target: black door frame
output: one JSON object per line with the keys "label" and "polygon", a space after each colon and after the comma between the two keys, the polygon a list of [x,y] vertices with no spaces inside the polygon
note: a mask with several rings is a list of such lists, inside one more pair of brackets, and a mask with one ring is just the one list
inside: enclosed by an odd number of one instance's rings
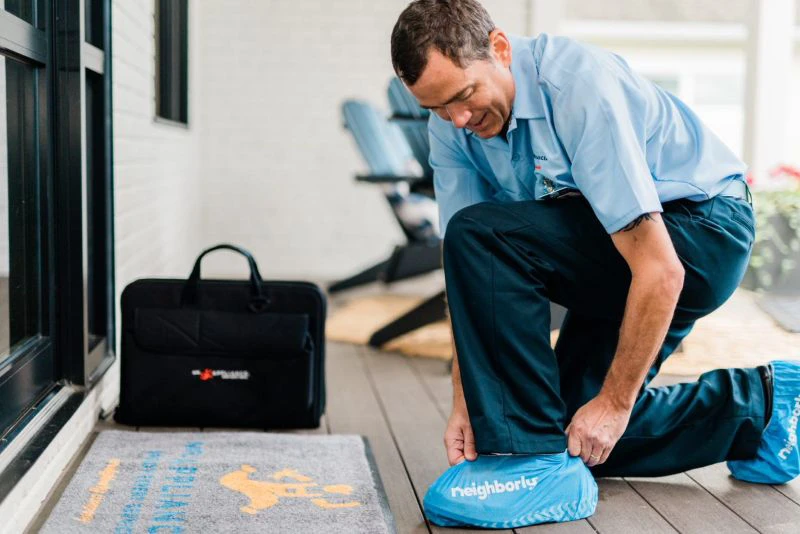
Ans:
{"label": "black door frame", "polygon": [[[0,427],[0,453],[55,389],[69,385],[80,391],[88,391],[113,363],[115,356],[115,323],[113,192],[113,139],[112,106],[111,0],[32,0],[34,15],[33,25],[0,9],[0,55],[40,67],[38,130],[41,191],[42,257],[42,314],[48,335],[31,340],[16,350],[0,369],[0,410],[15,409],[19,412],[15,425],[7,429]],[[100,80],[93,110],[86,106],[87,80]],[[92,154],[88,155],[83,142],[85,126],[95,134]],[[31,365],[50,375],[49,381],[30,380],[38,374],[25,367]],[[90,332],[89,312],[99,310],[100,320],[94,322],[98,332]],[[93,40],[98,46],[85,42],[87,24],[93,24]],[[91,177],[86,175],[84,157],[93,157]],[[88,237],[94,230],[93,243]]]}
{"label": "black door frame", "polygon": [[[40,328],[42,335],[30,337],[14,348],[0,367],[0,451],[4,448],[17,427],[21,426],[32,403],[41,401],[56,385],[58,377],[54,361],[55,347],[53,335],[54,319],[52,303],[53,277],[52,196],[50,186],[52,182],[52,118],[50,97],[53,85],[52,34],[42,29],[50,15],[46,5],[41,11],[38,4],[34,10],[32,24],[5,11],[0,11],[0,51],[6,58],[6,62],[15,61],[24,69],[33,68],[36,94],[26,94],[24,99],[33,98],[32,107],[19,105],[16,109],[3,102],[7,109],[11,110],[7,118],[8,123],[0,126],[12,131],[9,142],[9,192],[31,180],[35,180],[40,202],[34,209],[39,225],[38,236],[42,239],[38,248],[40,297],[37,303],[40,309]],[[9,216],[9,254],[20,253],[11,244],[12,224],[19,223]],[[34,136],[23,135],[17,140],[13,135],[21,130],[34,131]],[[19,305],[18,299],[9,293],[10,305]],[[14,170],[18,170],[21,175],[11,177]],[[9,316],[9,323],[16,322]]]}

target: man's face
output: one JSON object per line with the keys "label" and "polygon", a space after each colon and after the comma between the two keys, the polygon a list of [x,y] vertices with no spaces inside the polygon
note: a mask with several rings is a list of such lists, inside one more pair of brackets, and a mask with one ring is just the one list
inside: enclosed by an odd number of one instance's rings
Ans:
{"label": "man's face", "polygon": [[455,127],[469,129],[482,138],[489,138],[502,133],[510,115],[515,93],[514,83],[509,67],[511,63],[511,47],[505,35],[499,30],[494,30],[490,36],[492,58],[485,60],[476,60],[471,62],[464,68],[459,67],[448,58],[435,49],[431,48],[428,55],[428,63],[416,83],[408,87],[422,106],[436,113],[443,119],[452,122]]}

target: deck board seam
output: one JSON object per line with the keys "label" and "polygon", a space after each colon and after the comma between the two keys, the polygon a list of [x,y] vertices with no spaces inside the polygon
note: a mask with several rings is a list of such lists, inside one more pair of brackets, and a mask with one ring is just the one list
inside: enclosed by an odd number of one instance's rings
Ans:
{"label": "deck board seam", "polygon": [[780,488],[775,485],[770,485],[773,489],[793,503],[799,506],[800,506],[800,500],[795,500],[792,496],[788,495],[781,490]]}
{"label": "deck board seam", "polygon": [[597,533],[600,534],[600,532],[599,528],[595,526],[591,520],[591,517],[588,517],[583,520]]}
{"label": "deck board seam", "polygon": [[431,525],[425,513],[420,499],[419,492],[414,480],[411,475],[405,458],[397,440],[393,426],[387,412],[382,398],[376,385],[374,377],[370,368],[366,361],[368,353],[366,349],[359,347],[358,354],[365,373],[387,427],[400,460],[409,482],[413,490],[415,498],[429,534],[431,531]]}
{"label": "deck board seam", "polygon": [[666,522],[674,530],[679,533],[682,532],[655,506],[629,481],[626,478],[622,477],[622,480],[638,495]]}
{"label": "deck board seam", "polygon": [[749,522],[746,518],[741,515],[735,510],[729,506],[716,495],[707,488],[701,483],[693,477],[692,478],[691,474],[688,472],[683,473],[691,480],[710,495],[716,500],[723,506],[729,510],[736,516],[740,518],[743,522],[752,528],[755,532],[763,533],[757,527]]}
{"label": "deck board seam", "polygon": [[421,384],[426,393],[437,411],[438,411],[445,421],[448,421],[449,415],[445,413],[440,406],[438,401],[427,383],[423,378],[419,369],[417,365],[415,365],[409,360],[407,362],[413,373]]}

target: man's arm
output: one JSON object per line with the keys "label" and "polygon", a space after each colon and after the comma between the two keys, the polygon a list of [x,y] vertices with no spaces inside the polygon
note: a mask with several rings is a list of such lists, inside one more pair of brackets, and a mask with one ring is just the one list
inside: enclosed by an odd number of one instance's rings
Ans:
{"label": "man's arm", "polygon": [[432,113],[429,122],[429,133],[430,151],[429,162],[433,170],[434,189],[440,217],[440,233],[444,237],[448,222],[456,212],[467,206],[492,199],[493,192],[488,182],[482,178],[452,134],[452,126]]}
{"label": "man's arm", "polygon": [[643,215],[625,228],[611,236],[616,247],[631,269],[632,277],[616,355],[601,391],[625,405],[632,407],[640,388],[664,341],[683,285],[684,269],[676,253],[660,214],[656,213]]}
{"label": "man's arm", "polygon": [[599,395],[577,411],[568,428],[570,453],[581,458],[590,466],[604,463],[626,428],[633,406],[643,382],[663,343],[683,285],[684,269],[675,251],[667,230],[659,213],[649,213],[639,217],[610,237],[630,268],[632,276],[616,353]]}

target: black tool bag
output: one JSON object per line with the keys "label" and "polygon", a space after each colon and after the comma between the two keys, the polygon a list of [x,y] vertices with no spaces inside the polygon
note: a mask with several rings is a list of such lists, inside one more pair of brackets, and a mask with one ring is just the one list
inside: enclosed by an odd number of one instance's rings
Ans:
{"label": "black tool bag", "polygon": [[[121,394],[115,420],[123,424],[214,427],[317,428],[325,403],[324,368],[324,344],[325,296],[316,285],[304,282],[263,281],[252,255],[244,249],[230,245],[218,245],[205,251],[198,257],[188,280],[146,279],[136,281],[127,286],[122,295]],[[201,259],[208,253],[220,249],[232,250],[246,256],[250,269],[250,280],[200,280]]]}

